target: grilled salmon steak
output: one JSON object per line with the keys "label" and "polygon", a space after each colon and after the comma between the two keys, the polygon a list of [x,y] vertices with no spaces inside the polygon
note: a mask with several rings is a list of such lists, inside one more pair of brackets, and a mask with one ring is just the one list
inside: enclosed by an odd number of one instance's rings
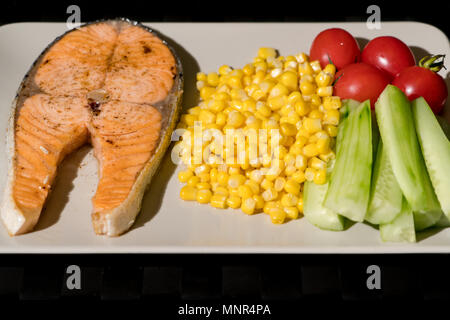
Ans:
{"label": "grilled salmon steak", "polygon": [[56,176],[58,166],[67,155],[86,143],[92,143],[99,167],[99,180],[96,192],[92,200],[93,207],[92,220],[95,233],[118,236],[129,229],[139,212],[143,195],[168,145],[179,111],[182,89],[181,65],[173,50],[153,32],[141,25],[122,19],[92,23],[70,31],[58,39],[43,52],[23,81],[15,101],[8,134],[9,158],[9,174],[1,211],[1,218],[11,236],[31,231],[37,223]]}

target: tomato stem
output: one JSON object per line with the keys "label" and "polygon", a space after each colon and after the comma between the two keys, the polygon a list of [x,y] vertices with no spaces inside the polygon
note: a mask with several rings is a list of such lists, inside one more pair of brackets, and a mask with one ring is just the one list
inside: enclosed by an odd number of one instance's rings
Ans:
{"label": "tomato stem", "polygon": [[439,72],[442,68],[446,69],[444,65],[444,61],[445,55],[441,54],[439,55],[428,55],[422,58],[419,62],[419,66],[430,70],[434,72]]}

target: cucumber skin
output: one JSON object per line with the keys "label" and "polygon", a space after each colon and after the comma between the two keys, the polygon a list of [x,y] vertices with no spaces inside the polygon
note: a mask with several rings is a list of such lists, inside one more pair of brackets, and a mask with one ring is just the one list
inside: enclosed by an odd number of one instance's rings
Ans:
{"label": "cucumber skin", "polygon": [[446,216],[450,219],[450,143],[440,125],[429,106],[423,98],[418,98],[412,102],[412,107],[416,130],[425,162],[433,187],[442,209]]}
{"label": "cucumber skin", "polygon": [[343,127],[338,133],[336,163],[330,179],[329,186],[324,201],[324,206],[331,210],[340,214],[354,221],[363,221],[366,214],[370,193],[370,185],[372,166],[372,130],[371,125],[372,121],[369,101],[365,101],[349,114],[343,123]]}
{"label": "cucumber skin", "polygon": [[402,206],[402,210],[393,221],[387,224],[382,224],[379,226],[380,234],[382,241],[403,242],[416,242],[416,238],[414,222],[414,216],[410,207],[408,203],[403,196]]}
{"label": "cucumber skin", "polygon": [[422,230],[435,224],[440,218],[441,213],[440,206],[433,189],[421,152],[417,137],[410,103],[402,91],[393,85],[388,85],[380,95],[375,105],[376,115],[381,137],[390,160],[394,174],[405,198],[407,199],[414,213],[414,218],[416,230]]}
{"label": "cucumber skin", "polygon": [[381,140],[378,145],[378,149],[372,175],[372,180],[371,193],[368,210],[365,220],[373,224],[386,224],[390,222],[401,212],[403,195],[395,177],[384,147]]}

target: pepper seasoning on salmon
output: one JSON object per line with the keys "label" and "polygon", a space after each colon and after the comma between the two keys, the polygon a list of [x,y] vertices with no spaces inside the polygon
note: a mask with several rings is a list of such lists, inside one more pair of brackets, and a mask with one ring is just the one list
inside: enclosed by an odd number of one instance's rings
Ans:
{"label": "pepper seasoning on salmon", "polygon": [[58,166],[66,155],[88,142],[93,145],[99,168],[99,182],[93,200],[92,222],[96,233],[117,236],[128,230],[139,212],[143,194],[169,142],[167,137],[173,129],[179,106],[182,80],[179,74],[181,66],[167,45],[151,32],[143,28],[124,21],[93,23],[67,33],[49,48],[30,72],[35,76],[23,85],[12,124],[13,143],[10,172],[1,210],[1,217],[9,233],[15,235],[31,231],[36,225],[57,173]]}

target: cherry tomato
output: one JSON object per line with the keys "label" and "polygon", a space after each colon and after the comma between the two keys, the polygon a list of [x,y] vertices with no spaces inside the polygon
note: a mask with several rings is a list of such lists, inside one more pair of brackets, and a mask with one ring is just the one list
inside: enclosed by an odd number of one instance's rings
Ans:
{"label": "cherry tomato", "polygon": [[338,28],[330,28],[332,29],[327,29],[319,33],[314,40],[310,49],[310,60],[319,60],[322,68],[324,68],[331,61],[336,67],[339,70],[350,64],[355,63],[360,61],[360,49],[358,44],[352,35],[345,30]]}
{"label": "cherry tomato", "polygon": [[408,46],[400,40],[391,36],[381,36],[373,39],[366,45],[361,54],[361,61],[365,63],[370,64],[377,67],[390,75],[391,80],[400,72],[404,69],[410,66],[414,66],[416,62],[413,54]]}
{"label": "cherry tomato", "polygon": [[405,93],[409,100],[413,100],[419,97],[423,97],[427,102],[435,114],[438,114],[444,107],[448,94],[447,88],[444,79],[436,73],[442,66],[444,62],[436,63],[435,61],[444,56],[433,56],[431,57],[426,57],[419,62],[419,66],[415,66],[409,67],[400,72],[394,79],[392,83]]}
{"label": "cherry tomato", "polygon": [[362,102],[368,99],[371,101],[371,108],[373,109],[376,101],[381,93],[389,82],[389,77],[384,72],[373,66],[365,63],[356,63],[347,66],[336,74],[336,82],[334,86],[334,93],[342,99],[353,99]]}

